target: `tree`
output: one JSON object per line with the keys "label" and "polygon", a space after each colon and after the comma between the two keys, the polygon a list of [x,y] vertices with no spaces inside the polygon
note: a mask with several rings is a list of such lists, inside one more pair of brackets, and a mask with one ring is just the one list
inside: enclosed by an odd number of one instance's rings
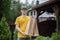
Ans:
{"label": "tree", "polygon": [[0,24],[0,40],[11,40],[11,35],[9,27],[6,21],[6,18],[4,17],[2,17]]}
{"label": "tree", "polygon": [[8,0],[0,0],[0,20],[4,14],[7,18],[7,15],[9,15],[8,12],[9,14],[10,6],[10,2],[12,1]]}
{"label": "tree", "polygon": [[10,15],[10,20],[8,21],[15,22],[16,17],[20,15],[21,3],[14,1],[12,2],[14,3],[10,3],[14,5],[11,5],[12,10],[11,8],[9,15]]}

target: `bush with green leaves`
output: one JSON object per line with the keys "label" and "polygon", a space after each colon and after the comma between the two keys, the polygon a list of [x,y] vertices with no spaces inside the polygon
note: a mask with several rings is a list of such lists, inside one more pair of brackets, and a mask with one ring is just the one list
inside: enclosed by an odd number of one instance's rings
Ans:
{"label": "bush with green leaves", "polygon": [[60,40],[60,31],[53,33],[51,38],[49,37],[39,36],[34,40]]}
{"label": "bush with green leaves", "polygon": [[60,40],[60,31],[57,32],[52,34],[51,40]]}
{"label": "bush with green leaves", "polygon": [[49,38],[50,37],[39,36],[34,40],[48,40]]}
{"label": "bush with green leaves", "polygon": [[3,16],[0,22],[0,40],[11,40],[11,33],[8,25],[6,21],[6,18],[4,17]]}
{"label": "bush with green leaves", "polygon": [[17,40],[17,34],[18,32],[15,27],[14,33],[14,37],[13,35],[14,40]]}

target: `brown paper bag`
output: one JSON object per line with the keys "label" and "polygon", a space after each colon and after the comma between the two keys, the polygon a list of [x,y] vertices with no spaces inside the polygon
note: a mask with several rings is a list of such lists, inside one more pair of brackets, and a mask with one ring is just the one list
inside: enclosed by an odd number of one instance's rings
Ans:
{"label": "brown paper bag", "polygon": [[34,29],[34,35],[32,36],[39,36],[39,34],[37,24],[37,19],[36,21],[36,25]]}
{"label": "brown paper bag", "polygon": [[26,31],[25,29],[25,34],[29,35],[30,36],[38,36],[39,35],[37,26],[37,22],[35,18],[33,17],[31,17],[27,24]]}
{"label": "brown paper bag", "polygon": [[34,33],[34,29],[36,25],[34,24],[36,23],[35,20],[36,22],[35,18],[32,17],[31,20],[31,24],[29,34],[31,36],[35,35],[32,33]]}
{"label": "brown paper bag", "polygon": [[31,27],[32,22],[30,21],[32,21],[31,17],[27,24],[25,32],[25,34],[30,35],[31,35],[30,29]]}

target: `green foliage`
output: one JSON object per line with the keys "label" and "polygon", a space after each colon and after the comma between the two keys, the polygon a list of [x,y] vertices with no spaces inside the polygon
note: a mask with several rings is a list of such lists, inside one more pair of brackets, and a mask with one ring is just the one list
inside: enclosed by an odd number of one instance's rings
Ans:
{"label": "green foliage", "polygon": [[[0,0],[0,21],[2,17],[4,14],[6,18],[8,22],[10,22],[8,21],[14,22],[17,16],[21,15],[20,9],[21,11],[21,5],[22,7],[23,3],[20,3],[16,1],[10,0]],[[29,3],[27,6],[27,10],[28,9],[32,7]],[[13,3],[10,2],[13,1]],[[25,3],[25,5],[26,5],[26,4]],[[12,8],[12,9],[11,10],[11,8]]]}
{"label": "green foliage", "polygon": [[[12,9],[10,11],[8,16],[10,16],[8,18],[10,19],[7,21],[15,22],[16,17],[20,15],[21,14],[20,10],[21,8],[21,4],[19,2],[13,1],[14,6],[13,4],[12,7]],[[11,2],[11,4],[12,4],[12,3]]]}
{"label": "green foliage", "polygon": [[29,9],[33,6],[30,4],[25,7],[28,9]]}
{"label": "green foliage", "polygon": [[42,36],[37,37],[35,40],[60,40],[60,31],[53,33],[51,38]]}
{"label": "green foliage", "polygon": [[57,34],[57,40],[60,40],[60,31],[58,31]]}
{"label": "green foliage", "polygon": [[36,40],[48,40],[50,38],[48,37],[40,36],[35,39]]}
{"label": "green foliage", "polygon": [[18,32],[15,27],[14,35],[13,37],[15,39],[13,40],[17,40],[17,34]]}
{"label": "green foliage", "polygon": [[0,40],[11,40],[11,35],[8,24],[7,25],[6,18],[4,17],[2,17],[0,24]]}
{"label": "green foliage", "polygon": [[60,31],[57,32],[52,34],[52,35],[51,39],[54,40],[60,40]]}
{"label": "green foliage", "polygon": [[1,19],[3,14],[4,15],[7,17],[8,14],[9,16],[8,12],[9,14],[10,6],[10,1],[12,0],[0,0],[0,17]]}

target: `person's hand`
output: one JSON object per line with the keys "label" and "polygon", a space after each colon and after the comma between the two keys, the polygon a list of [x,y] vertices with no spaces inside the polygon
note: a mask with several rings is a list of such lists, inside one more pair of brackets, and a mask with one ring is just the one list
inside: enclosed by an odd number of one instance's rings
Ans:
{"label": "person's hand", "polygon": [[27,36],[29,35],[25,34],[25,32],[22,32],[23,35]]}

